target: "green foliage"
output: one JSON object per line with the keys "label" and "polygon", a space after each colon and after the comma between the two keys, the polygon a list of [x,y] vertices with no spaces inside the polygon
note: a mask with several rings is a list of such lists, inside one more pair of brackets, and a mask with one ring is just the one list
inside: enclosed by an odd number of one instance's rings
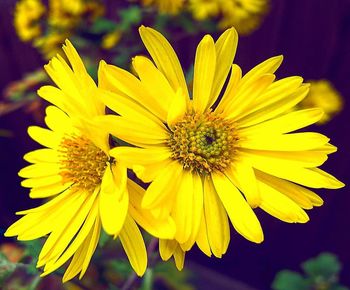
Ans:
{"label": "green foliage", "polygon": [[91,32],[93,33],[100,34],[106,33],[114,31],[117,27],[117,23],[115,22],[102,17],[101,17],[94,22],[91,28]]}
{"label": "green foliage", "polygon": [[121,9],[119,12],[119,15],[121,19],[121,23],[119,25],[119,29],[123,31],[128,30],[130,27],[139,25],[142,21],[142,11],[140,7],[138,6],[131,6],[125,9]]}
{"label": "green foliage", "polygon": [[318,256],[307,261],[302,264],[302,268],[304,272],[304,275],[288,270],[284,270],[278,273],[275,278],[272,285],[272,290],[348,290],[350,289],[339,284],[338,280],[338,276],[341,269],[341,265],[338,259],[335,255],[328,253],[323,253]]}

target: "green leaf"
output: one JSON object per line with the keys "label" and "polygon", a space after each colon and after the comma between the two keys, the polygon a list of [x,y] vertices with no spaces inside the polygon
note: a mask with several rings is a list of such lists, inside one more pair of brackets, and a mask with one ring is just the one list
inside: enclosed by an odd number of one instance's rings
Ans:
{"label": "green leaf", "polygon": [[94,33],[98,34],[102,34],[114,31],[117,27],[117,23],[114,22],[105,18],[98,18],[93,24],[91,28],[91,32]]}
{"label": "green leaf", "polygon": [[276,276],[272,284],[272,289],[275,290],[309,290],[310,285],[299,273],[290,271],[289,270],[285,270],[280,272],[276,275]]}
{"label": "green leaf", "polygon": [[302,267],[305,273],[311,277],[317,279],[315,278],[319,279],[320,276],[327,280],[332,278],[337,275],[340,271],[341,269],[341,265],[339,261],[336,256],[330,253],[322,253],[317,257],[309,260],[302,264]]}
{"label": "green leaf", "polygon": [[121,19],[121,23],[119,27],[119,29],[124,31],[129,29],[131,26],[138,25],[142,22],[142,11],[140,7],[138,6],[131,6],[127,8],[120,10],[119,13]]}
{"label": "green leaf", "polygon": [[332,287],[328,290],[348,290],[350,289],[344,286],[338,285]]}
{"label": "green leaf", "polygon": [[2,253],[0,253],[0,286],[3,286],[7,278],[14,272],[16,268],[16,264],[13,263],[8,260],[6,256]]}
{"label": "green leaf", "polygon": [[153,269],[147,269],[143,277],[141,288],[140,290],[152,290],[153,288]]}

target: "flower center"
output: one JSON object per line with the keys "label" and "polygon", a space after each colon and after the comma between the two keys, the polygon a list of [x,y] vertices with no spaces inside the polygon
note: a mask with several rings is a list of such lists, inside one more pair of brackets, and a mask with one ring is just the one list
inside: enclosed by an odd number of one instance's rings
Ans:
{"label": "flower center", "polygon": [[95,190],[96,186],[100,184],[108,162],[108,156],[88,139],[82,136],[70,136],[62,138],[59,151],[60,155],[61,171],[60,173],[63,179],[63,182],[74,182],[73,186],[77,187],[80,189],[92,192]]}
{"label": "flower center", "polygon": [[184,169],[195,170],[201,174],[207,174],[215,170],[222,171],[232,162],[233,155],[238,138],[234,128],[233,123],[212,112],[201,114],[192,112],[185,115],[184,118],[175,124],[167,142],[172,152],[172,158],[179,161],[183,165]]}

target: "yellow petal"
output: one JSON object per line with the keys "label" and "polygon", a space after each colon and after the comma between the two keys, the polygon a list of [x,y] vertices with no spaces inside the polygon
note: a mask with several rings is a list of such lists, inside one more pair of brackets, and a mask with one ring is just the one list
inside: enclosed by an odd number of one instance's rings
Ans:
{"label": "yellow petal", "polygon": [[29,127],[28,128],[28,133],[33,140],[46,147],[51,148],[53,149],[58,147],[61,141],[62,137],[62,135],[55,132],[51,131],[50,130],[35,126],[31,126]]}
{"label": "yellow petal", "polygon": [[193,193],[192,210],[191,208],[192,214],[191,220],[192,222],[191,229],[191,233],[189,237],[186,242],[180,245],[183,250],[186,251],[190,250],[197,238],[199,230],[203,212],[203,187],[201,178],[198,174],[192,173],[193,183]]}
{"label": "yellow petal", "polygon": [[227,215],[224,207],[216,192],[213,184],[210,178],[205,178],[204,181],[204,200],[203,198],[204,206],[205,220],[206,222],[208,239],[210,246],[212,252],[216,257],[221,258],[226,251],[230,240],[230,232]]}
{"label": "yellow petal", "polygon": [[239,136],[247,136],[261,134],[261,135],[272,134],[279,134],[288,133],[294,131],[312,124],[316,122],[321,119],[323,113],[322,109],[318,108],[311,109],[306,109],[288,113],[280,117],[275,118],[253,126],[244,128],[239,130]]}
{"label": "yellow petal", "polygon": [[37,163],[25,167],[18,172],[18,176],[25,178],[35,178],[48,176],[55,175],[59,174],[60,170],[60,168],[59,164],[53,163]]}
{"label": "yellow petal", "polygon": [[193,221],[192,222],[192,218],[194,203],[194,191],[193,178],[192,173],[188,171],[184,171],[181,177],[179,184],[178,190],[176,190],[176,196],[175,201],[172,212],[172,216],[174,219],[176,226],[176,233],[175,237],[178,242],[182,243],[186,242],[189,238],[191,234]]}
{"label": "yellow petal", "polygon": [[52,175],[50,176],[26,179],[21,182],[21,184],[24,188],[25,187],[31,188],[49,186],[58,183],[62,183],[62,176],[60,175]]}
{"label": "yellow petal", "polygon": [[150,123],[149,126],[154,126],[154,122],[155,123],[161,126],[164,126],[160,119],[158,118],[143,106],[132,99],[120,93],[111,92],[106,90],[99,89],[100,93],[100,97],[103,102],[112,110],[122,116],[131,119],[139,120],[146,124]]}
{"label": "yellow petal", "polygon": [[258,206],[260,202],[260,196],[257,185],[255,175],[253,169],[249,163],[237,160],[229,169],[225,170],[225,174],[230,180],[244,195],[249,205],[254,208]]}
{"label": "yellow petal", "polygon": [[127,198],[129,197],[126,186],[126,181],[127,177],[126,168],[122,166],[118,161],[112,168],[108,165],[104,174],[102,180],[101,188],[99,198],[99,203],[100,213],[102,225],[105,231],[109,234],[118,234],[123,226],[127,212],[129,199]]}
{"label": "yellow petal", "polygon": [[256,66],[252,69],[246,74],[245,74],[240,83],[240,89],[244,90],[250,86],[252,82],[253,82],[262,75],[267,74],[273,74],[278,68],[281,64],[283,60],[283,56],[279,55],[268,59]]}
{"label": "yellow petal", "polygon": [[167,78],[174,91],[177,91],[179,87],[188,100],[189,98],[185,78],[179,61],[176,54],[171,46],[164,36],[152,28],[141,26],[139,30],[140,35],[143,42],[158,68]]}
{"label": "yellow petal", "polygon": [[[106,65],[101,67],[101,77],[100,82],[103,89],[110,91],[119,95],[120,94],[133,100],[140,106],[146,108],[156,116],[161,119],[164,117],[164,113],[161,109],[156,101],[147,91],[143,85],[141,84],[140,80],[130,73],[120,68],[110,65]],[[109,102],[106,102],[106,105],[109,106]]]}
{"label": "yellow petal", "polygon": [[225,108],[224,112],[228,118],[233,119],[239,119],[253,104],[255,99],[257,98],[271,85],[275,78],[275,75],[271,74],[264,74],[258,78],[253,81],[249,87],[243,89],[239,87],[236,93],[234,98],[232,98],[230,102],[228,102],[227,108]]}
{"label": "yellow petal", "polygon": [[187,100],[181,89],[179,89],[174,96],[172,101],[171,102],[168,113],[167,118],[167,123],[169,127],[171,127],[179,120],[184,116],[187,111]]}
{"label": "yellow petal", "polygon": [[32,198],[44,198],[59,194],[60,194],[68,189],[69,189],[72,184],[72,182],[69,182],[64,184],[60,183],[52,184],[47,186],[31,188],[29,196]]}
{"label": "yellow petal", "polygon": [[302,100],[305,98],[308,93],[309,89],[309,85],[304,84],[293,93],[280,100],[251,113],[246,116],[242,116],[238,121],[239,121],[241,127],[245,127],[255,125],[278,116],[286,112],[292,108]]}
{"label": "yellow petal", "polygon": [[164,239],[160,239],[159,242],[159,252],[161,257],[163,261],[165,261],[169,260],[174,253],[176,249],[178,246],[178,242],[175,240]]}
{"label": "yellow petal", "polygon": [[196,243],[200,250],[209,257],[212,255],[210,246],[209,241],[207,230],[206,219],[205,220],[204,210],[202,210],[200,226],[198,232],[198,234],[196,239]]}
{"label": "yellow petal", "polygon": [[132,169],[135,173],[137,177],[146,183],[153,181],[172,161],[173,160],[169,158],[162,161],[154,163],[147,165],[136,165],[132,167]]}
{"label": "yellow petal", "polygon": [[152,99],[154,106],[157,106],[159,112],[161,112],[161,116],[162,120],[166,120],[168,111],[173,98],[175,97],[175,91],[174,91],[165,77],[153,64],[148,58],[141,56],[136,56],[133,60],[133,65],[140,79],[143,86],[148,92]]}
{"label": "yellow petal", "polygon": [[[303,187],[282,179],[266,174],[260,171],[256,172],[258,179],[262,181],[266,184],[287,196],[288,197],[301,207],[305,209],[311,209],[314,205],[313,201],[316,200],[316,204],[320,206],[323,202],[322,199],[310,190]],[[317,197],[315,198],[310,198],[308,197]]]}
{"label": "yellow petal", "polygon": [[290,95],[294,93],[302,84],[303,78],[297,76],[293,76],[278,80],[272,83],[263,93],[258,96],[253,101],[251,105],[243,114],[246,115],[259,110],[270,105],[288,97]]}
{"label": "yellow petal", "polygon": [[74,237],[79,231],[82,225],[88,214],[91,210],[95,200],[97,194],[96,192],[93,194],[87,194],[76,200],[76,203],[73,203],[74,209],[72,207],[68,207],[64,208],[65,213],[64,217],[53,226],[53,230],[49,237],[46,241],[43,247],[39,256],[38,263],[39,265],[55,258],[61,255],[66,248],[71,242]]}
{"label": "yellow petal", "polygon": [[145,246],[143,238],[139,229],[133,219],[128,215],[125,220],[124,226],[119,235],[120,240],[132,267],[135,271],[138,276],[142,276],[146,270],[147,264],[147,255]]}
{"label": "yellow petal", "polygon": [[300,133],[294,133],[279,135],[273,135],[266,139],[266,135],[259,135],[249,138],[243,139],[239,141],[239,146],[245,148],[250,149],[265,150],[269,150],[284,151],[304,151],[314,149],[320,147],[328,142],[330,139],[323,135],[318,133],[308,132],[304,132]]}
{"label": "yellow petal", "polygon": [[206,35],[201,41],[198,46],[196,52],[194,67],[193,94],[193,105],[196,112],[202,113],[209,107],[211,99],[211,91],[213,86],[213,82],[215,74],[216,64],[216,52],[214,42],[210,35]]}
{"label": "yellow petal", "polygon": [[181,165],[176,161],[172,161],[167,167],[163,169],[163,172],[158,175],[150,185],[146,191],[144,197],[142,201],[142,207],[149,209],[157,207],[165,202],[169,204],[173,199],[176,195],[179,189],[178,187],[178,183],[183,174],[183,170]]}
{"label": "yellow petal", "polygon": [[174,255],[175,264],[178,270],[181,271],[183,269],[185,257],[185,253],[181,248],[179,245],[175,250]]}
{"label": "yellow petal", "polygon": [[216,109],[215,108],[215,112],[222,113],[226,108],[231,101],[235,96],[237,92],[237,88],[240,80],[241,80],[242,74],[241,68],[237,65],[236,64],[232,64],[230,78],[225,91]]}
{"label": "yellow petal", "polygon": [[57,151],[55,150],[44,148],[46,149],[39,149],[26,153],[23,157],[23,159],[31,163],[39,163],[44,162],[51,163],[55,163],[59,161],[59,159],[57,155]]}
{"label": "yellow petal", "polygon": [[129,208],[129,213],[134,220],[143,228],[148,232],[155,237],[162,239],[173,239],[175,235],[176,229],[175,223],[172,218],[168,217],[164,219],[160,219],[153,215],[152,211],[143,209],[141,206],[142,199],[144,195],[144,189],[130,179],[129,178],[127,182],[130,201]]}
{"label": "yellow petal", "polygon": [[219,95],[226,79],[232,64],[235,55],[238,42],[238,35],[236,30],[232,27],[223,32],[219,38],[215,43],[216,55],[216,69],[212,87],[211,98],[211,102],[210,100],[209,106],[213,105],[213,104]]}
{"label": "yellow petal", "polygon": [[133,144],[137,146],[142,146],[145,144],[158,144],[163,143],[169,138],[167,132],[164,128],[157,126],[148,126],[145,124],[143,124],[137,120],[132,120],[128,119],[118,116],[110,115],[106,115],[99,118],[99,122],[101,126],[105,126],[111,134],[129,143]]}
{"label": "yellow petal", "polygon": [[260,243],[264,240],[262,229],[260,223],[255,214],[251,208],[238,190],[225,175],[218,173],[212,175],[212,179],[216,190],[218,195],[224,206],[230,219],[232,224],[237,232],[249,240],[256,243]]}
{"label": "yellow petal", "polygon": [[52,106],[48,106],[46,109],[46,113],[45,122],[49,128],[53,131],[64,133],[73,131],[72,126],[72,122],[68,116],[62,111],[56,107]]}
{"label": "yellow petal", "polygon": [[95,223],[98,212],[98,204],[99,203],[95,202],[92,207],[84,223],[79,232],[75,238],[72,242],[59,258],[49,261],[45,266],[44,270],[47,274],[53,272],[65,263],[70,257],[74,255],[85,240],[92,230]]}
{"label": "yellow petal", "polygon": [[130,168],[135,164],[139,165],[143,165],[152,164],[171,158],[171,153],[168,147],[163,147],[149,148],[143,149],[145,148],[141,148],[125,147],[119,146],[110,150],[109,154],[125,164]]}
{"label": "yellow petal", "polygon": [[268,163],[271,165],[278,167],[294,166],[305,167],[314,167],[322,165],[327,159],[327,154],[324,152],[315,150],[301,151],[274,151],[260,150],[240,149],[240,153],[242,157],[248,160],[254,159],[254,164],[261,163]]}
{"label": "yellow petal", "polygon": [[295,203],[290,199],[278,191],[264,183],[259,181],[258,185],[260,189],[262,199],[260,207],[265,211],[279,219],[286,222],[293,223],[293,222],[298,223],[303,223],[308,222],[309,218],[305,211],[303,210]]}

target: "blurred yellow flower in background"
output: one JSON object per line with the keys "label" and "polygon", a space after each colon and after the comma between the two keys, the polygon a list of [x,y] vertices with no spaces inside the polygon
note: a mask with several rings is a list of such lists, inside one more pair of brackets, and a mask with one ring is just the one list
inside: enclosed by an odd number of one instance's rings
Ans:
{"label": "blurred yellow flower in background", "polygon": [[214,17],[219,17],[219,22],[218,24],[221,29],[225,29],[229,27],[234,26],[240,34],[249,34],[259,26],[264,15],[268,12],[269,0],[189,0],[189,8],[196,19],[201,20]]}
{"label": "blurred yellow flower in background", "polygon": [[160,13],[168,14],[172,14],[174,15],[179,13],[182,9],[184,5],[184,0],[140,0],[142,1],[142,5],[147,6],[153,6],[157,8]]}
{"label": "blurred yellow flower in background", "polygon": [[111,65],[101,64],[99,74],[100,86],[111,94],[101,95],[107,107],[117,112],[119,116],[109,115],[101,117],[101,122],[115,136],[135,146],[112,148],[110,154],[130,167],[143,182],[151,182],[141,203],[144,208],[158,212],[159,217],[171,215],[176,224],[175,240],[160,239],[160,254],[165,261],[173,255],[178,268],[182,269],[185,253],[196,243],[205,254],[220,257],[226,252],[230,239],[229,219],[237,232],[253,243],[261,243],[264,239],[261,224],[252,209],[258,207],[280,220],[291,223],[305,223],[310,219],[304,209],[322,205],[322,199],[312,191],[304,187],[333,189],[343,187],[343,183],[319,168],[336,149],[326,136],[312,132],[292,133],[317,121],[323,116],[320,109],[289,111],[307,95],[309,88],[298,75],[275,81],[275,72],[282,62],[282,56],[273,57],[259,64],[243,76],[240,67],[232,63],[235,55],[238,40],[237,31],[233,27],[225,31],[215,42],[210,35],[206,35],[197,47],[194,63],[193,91],[189,92],[178,57],[167,40],[156,30],[142,26],[139,31],[143,42],[154,61],[142,56],[135,57],[133,62],[138,78],[120,68]]}
{"label": "blurred yellow flower in background", "polygon": [[50,59],[58,53],[61,49],[62,45],[69,36],[69,34],[67,33],[61,33],[54,31],[53,31],[48,34],[44,36],[35,39],[33,43],[34,47],[38,48],[41,53],[44,57],[44,58],[48,60]]}
{"label": "blurred yellow flower in background", "polygon": [[81,59],[69,40],[63,48],[71,66],[58,54],[44,68],[58,87],[44,86],[37,92],[41,97],[54,105],[47,108],[45,122],[49,129],[33,126],[27,128],[30,137],[46,148],[35,150],[26,154],[23,158],[32,164],[20,170],[19,176],[23,177],[22,186],[30,188],[30,198],[52,198],[43,205],[16,213],[24,216],[6,230],[5,236],[18,236],[18,240],[31,240],[49,235],[39,255],[37,267],[44,267],[43,277],[52,272],[73,258],[63,277],[63,281],[69,280],[79,274],[81,279],[87,269],[100,237],[101,227],[109,234],[119,238],[133,268],[138,275],[142,275],[146,270],[147,262],[147,255],[142,235],[135,221],[156,237],[173,237],[175,232],[174,222],[169,218],[160,219],[140,207],[144,191],[140,186],[127,178],[126,166],[110,156],[109,134],[105,128],[97,126],[94,120],[104,114],[105,108],[99,97],[99,91],[94,81],[88,74]]}
{"label": "blurred yellow flower in background", "polygon": [[316,123],[320,124],[324,124],[328,122],[337,114],[343,109],[344,103],[343,98],[341,95],[327,79],[323,79],[321,80],[313,80],[309,81],[310,85],[310,90],[307,96],[299,105],[300,108],[304,109],[317,107],[321,108],[324,112],[323,117]]}
{"label": "blurred yellow flower in background", "polygon": [[15,8],[14,17],[14,24],[16,31],[18,35],[22,41],[29,41],[38,36],[42,33],[40,22],[41,17],[45,14],[46,10],[45,6],[44,6],[40,0],[22,0],[17,3]]}
{"label": "blurred yellow flower in background", "polygon": [[108,50],[116,46],[118,43],[122,35],[121,31],[115,30],[103,36],[102,40],[101,47],[107,50]]}

